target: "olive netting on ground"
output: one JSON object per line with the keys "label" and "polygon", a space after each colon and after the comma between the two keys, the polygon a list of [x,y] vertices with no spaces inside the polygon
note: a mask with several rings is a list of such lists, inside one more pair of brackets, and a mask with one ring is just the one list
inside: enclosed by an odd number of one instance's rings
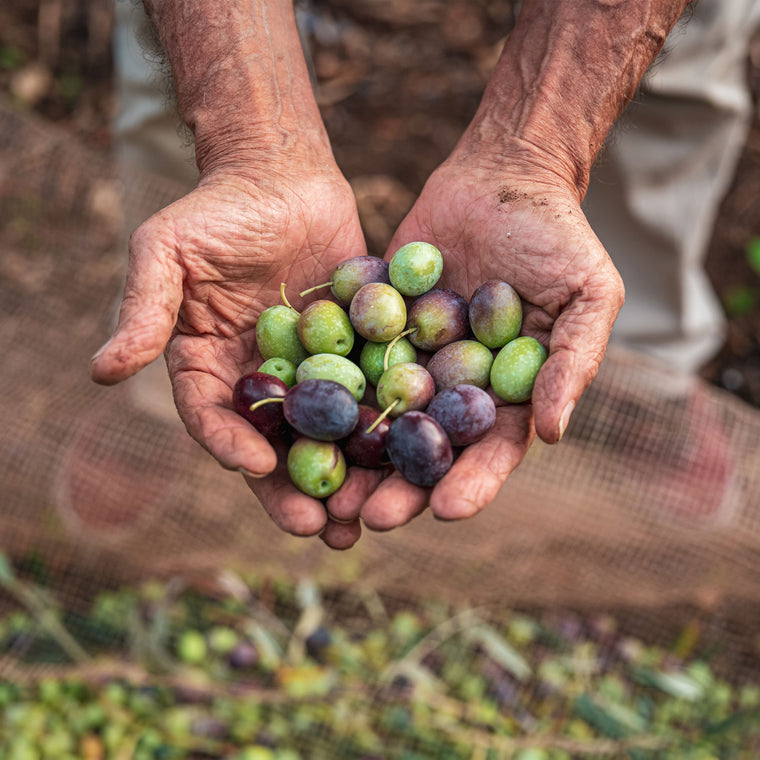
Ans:
{"label": "olive netting on ground", "polygon": [[[611,349],[559,446],[536,444],[492,505],[468,522],[443,524],[424,514],[406,527],[384,534],[366,533],[347,553],[333,553],[317,540],[287,537],[274,527],[238,475],[223,471],[189,437],[162,400],[147,400],[136,379],[116,388],[97,388],[88,378],[88,359],[109,333],[124,274],[124,214],[139,218],[177,197],[181,189],[141,173],[117,177],[112,159],[3,102],[0,107],[0,292],[2,363],[0,378],[0,549],[14,569],[0,563],[0,679],[17,685],[43,680],[50,706],[58,693],[48,676],[74,672],[120,699],[137,683],[144,702],[133,756],[150,758],[168,724],[145,729],[158,704],[176,722],[205,720],[194,754],[177,738],[174,756],[232,757],[233,747],[261,747],[249,757],[618,757],[692,757],[660,726],[688,726],[690,714],[727,739],[720,758],[756,752],[760,672],[760,414],[734,397],[696,380],[679,377],[619,349]],[[181,627],[207,633],[213,626],[245,632],[256,650],[257,669],[201,671],[226,645],[183,635]],[[9,731],[10,706],[23,704],[22,693],[0,684],[0,731]],[[101,699],[82,735],[108,750]],[[246,708],[223,700],[243,694]],[[87,695],[74,694],[83,710]]]}

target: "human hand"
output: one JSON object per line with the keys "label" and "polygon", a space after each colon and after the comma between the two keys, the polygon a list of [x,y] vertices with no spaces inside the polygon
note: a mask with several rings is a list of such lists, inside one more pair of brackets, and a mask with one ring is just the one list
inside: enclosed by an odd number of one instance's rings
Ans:
{"label": "human hand", "polygon": [[476,287],[489,278],[501,278],[514,286],[524,300],[523,333],[538,338],[550,351],[538,376],[530,405],[499,407],[495,426],[483,440],[463,451],[445,477],[431,491],[410,485],[400,476],[355,469],[326,505],[331,514],[347,519],[359,513],[368,527],[380,530],[402,525],[429,505],[439,519],[454,519],[472,516],[493,499],[511,471],[520,463],[536,433],[549,444],[560,440],[575,403],[596,374],[623,297],[622,281],[580,209],[593,163],[605,138],[687,4],[687,0],[621,3],[614,6],[539,0],[524,1],[476,112],[451,156],[428,180],[419,198],[393,238],[386,258],[408,241],[423,240],[436,245],[444,255],[444,276],[439,283],[469,298]]}
{"label": "human hand", "polygon": [[413,486],[396,473],[382,480],[383,474],[354,469],[344,487],[327,502],[332,513],[348,519],[366,498],[360,510],[362,521],[371,529],[386,530],[404,524],[429,505],[437,518],[451,520],[472,516],[493,500],[504,481],[523,459],[536,433],[548,444],[560,440],[573,407],[598,370],[615,319],[623,300],[622,282],[609,257],[583,217],[576,189],[557,175],[535,167],[509,171],[502,165],[498,171],[475,155],[451,158],[430,177],[415,205],[397,230],[386,257],[407,241],[424,240],[437,246],[444,255],[444,274],[438,286],[451,288],[469,299],[476,286],[493,277],[510,283],[523,298],[524,316],[522,333],[535,337],[549,349],[549,356],[536,379],[531,404],[499,406],[496,424],[483,440],[464,449],[444,478],[431,490]]}
{"label": "human hand", "polygon": [[291,483],[285,466],[286,452],[270,443],[232,409],[232,389],[239,376],[255,370],[262,361],[255,344],[255,324],[262,309],[280,301],[280,284],[285,281],[289,296],[327,278],[340,260],[367,253],[350,187],[334,165],[325,162],[276,174],[225,167],[205,175],[195,190],[150,218],[132,235],[127,279],[118,324],[112,339],[92,359],[91,374],[96,383],[113,384],[132,376],[165,351],[177,409],[190,434],[226,468],[243,472],[249,485],[279,528],[297,535],[319,535],[333,548],[345,548],[357,541],[360,531],[358,519],[342,525],[328,518],[323,504],[297,490]]}

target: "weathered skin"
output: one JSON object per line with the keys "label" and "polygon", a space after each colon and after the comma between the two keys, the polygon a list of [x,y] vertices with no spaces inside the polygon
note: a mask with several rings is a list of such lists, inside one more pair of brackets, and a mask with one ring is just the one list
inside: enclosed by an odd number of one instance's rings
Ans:
{"label": "weathered skin", "polygon": [[91,375],[95,381],[111,385],[129,377],[165,352],[178,410],[189,432],[227,468],[240,470],[280,528],[299,535],[320,534],[331,547],[344,548],[360,537],[358,518],[348,527],[331,520],[329,513],[360,516],[369,528],[388,529],[405,523],[429,504],[439,519],[461,519],[483,509],[524,456],[536,431],[547,444],[560,440],[573,406],[596,373],[624,295],[621,280],[580,209],[591,166],[609,130],[687,4],[687,0],[524,0],[475,116],[448,159],[433,174],[391,242],[385,259],[407,242],[426,240],[441,250],[445,264],[441,284],[469,296],[478,284],[495,277],[513,284],[525,301],[524,333],[542,339],[550,354],[536,381],[531,407],[501,408],[492,432],[465,451],[431,493],[396,478],[359,470],[325,505],[295,490],[277,459],[278,452],[229,407],[234,380],[261,364],[253,342],[257,314],[278,300],[281,281],[297,292],[326,280],[345,257],[367,252],[351,189],[335,163],[309,80],[290,0],[247,0],[228,4],[212,0],[145,0],[171,66],[180,114],[194,136],[200,179],[197,189],[146,221],[131,237],[129,267],[119,321],[112,339],[92,358]]}

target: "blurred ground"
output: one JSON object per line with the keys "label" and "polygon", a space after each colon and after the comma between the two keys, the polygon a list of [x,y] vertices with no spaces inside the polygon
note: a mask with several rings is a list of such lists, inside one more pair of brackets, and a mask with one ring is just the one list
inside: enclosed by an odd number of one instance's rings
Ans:
{"label": "blurred ground", "polygon": [[[444,158],[474,111],[487,76],[498,55],[503,34],[513,23],[512,0],[332,0],[312,5],[307,17],[314,65],[319,81],[318,97],[339,163],[355,188],[370,250],[381,254],[393,230],[432,169]],[[32,110],[81,138],[88,147],[111,148],[110,121],[116,105],[112,87],[111,40],[111,5],[100,0],[15,0],[0,7],[0,93],[9,94],[19,108]],[[710,249],[707,269],[725,306],[730,326],[727,343],[719,356],[704,369],[705,378],[760,407],[760,219],[755,207],[760,188],[760,116],[756,116],[733,186],[724,201]],[[756,41],[747,65],[753,93],[760,93],[760,40]]]}

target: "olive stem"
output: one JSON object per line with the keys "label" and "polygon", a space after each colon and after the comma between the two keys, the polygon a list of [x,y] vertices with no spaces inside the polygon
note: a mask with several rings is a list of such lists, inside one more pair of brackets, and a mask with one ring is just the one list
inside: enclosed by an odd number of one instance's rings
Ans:
{"label": "olive stem", "polygon": [[249,411],[253,411],[262,406],[268,403],[277,402],[281,403],[284,402],[284,397],[268,397],[257,401],[250,405]]}
{"label": "olive stem", "polygon": [[382,420],[386,418],[396,405],[401,402],[401,398],[396,398],[373,422],[366,430],[364,434],[368,435],[375,429]]}
{"label": "olive stem", "polygon": [[416,331],[418,328],[414,327],[403,331],[389,342],[387,346],[384,354],[383,363],[383,371],[387,371],[389,367],[389,358],[392,347],[403,337]]}
{"label": "olive stem", "polygon": [[284,304],[293,311],[300,316],[300,312],[297,311],[290,303],[285,294],[285,288],[286,284],[283,282],[280,287],[281,298]]}
{"label": "olive stem", "polygon": [[329,281],[324,283],[316,285],[303,291],[299,293],[299,297],[302,297],[322,288],[333,285],[331,281]]}

